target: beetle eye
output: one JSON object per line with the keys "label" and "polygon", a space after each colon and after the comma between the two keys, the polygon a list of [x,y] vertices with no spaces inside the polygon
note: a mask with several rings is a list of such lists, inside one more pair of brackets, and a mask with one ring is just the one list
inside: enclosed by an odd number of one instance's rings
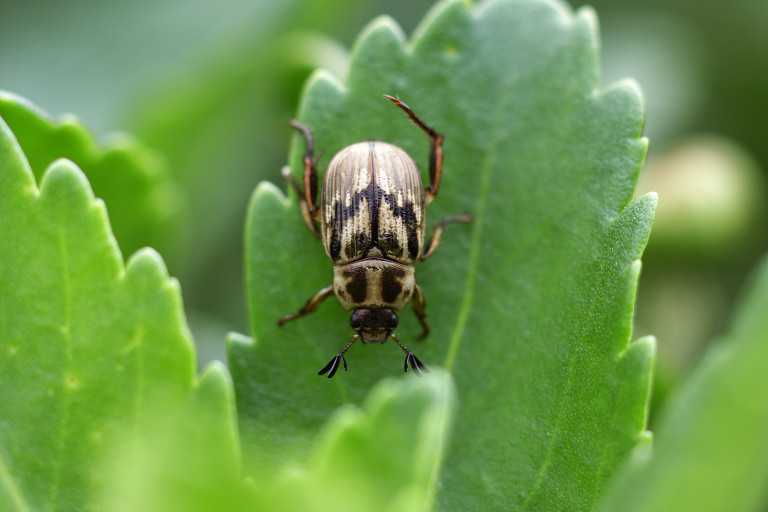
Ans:
{"label": "beetle eye", "polygon": [[350,324],[354,330],[359,330],[361,326],[361,319],[357,312],[354,312],[351,317],[350,320]]}
{"label": "beetle eye", "polygon": [[399,321],[396,313],[392,312],[390,318],[390,329],[395,329],[393,328],[397,327]]}

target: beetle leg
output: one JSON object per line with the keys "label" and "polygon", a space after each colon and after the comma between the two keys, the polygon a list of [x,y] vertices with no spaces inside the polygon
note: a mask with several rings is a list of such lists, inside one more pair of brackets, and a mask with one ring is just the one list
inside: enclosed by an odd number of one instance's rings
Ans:
{"label": "beetle leg", "polygon": [[404,371],[407,372],[409,364],[413,371],[417,376],[421,376],[423,372],[429,373],[430,370],[407,348],[406,348],[392,332],[389,336],[406,352],[406,356],[404,364]]}
{"label": "beetle leg", "polygon": [[317,375],[321,375],[328,373],[327,377],[332,378],[338,370],[339,366],[339,360],[343,363],[344,370],[347,371],[347,365],[346,361],[344,357],[344,353],[350,348],[352,344],[360,338],[360,334],[355,334],[350,342],[319,371]]}
{"label": "beetle leg", "polygon": [[463,222],[467,223],[472,221],[473,217],[470,215],[462,215],[460,216],[450,216],[443,219],[434,230],[431,241],[427,250],[418,258],[420,262],[426,260],[435,250],[440,243],[442,232],[446,224],[457,222]]}
{"label": "beetle leg", "polygon": [[422,332],[419,337],[420,340],[426,338],[431,330],[427,321],[426,322],[425,307],[425,300],[420,287],[416,284],[414,287],[414,292],[412,298],[414,311],[422,327]]}
{"label": "beetle leg", "polygon": [[287,322],[303,316],[316,310],[323,301],[334,293],[333,285],[329,285],[321,290],[307,301],[306,305],[302,309],[295,313],[284,316],[278,321],[278,325],[281,326]]}
{"label": "beetle leg", "polygon": [[310,130],[304,125],[295,120],[291,120],[290,124],[304,136],[306,143],[306,151],[303,158],[304,168],[303,181],[304,189],[302,194],[301,188],[297,182],[284,171],[283,172],[295,188],[298,194],[302,209],[302,215],[306,223],[310,229],[317,238],[321,238],[319,230],[315,222],[319,220],[320,211],[317,205],[317,158],[314,154],[314,150],[313,139]]}
{"label": "beetle leg", "polygon": [[282,171],[283,176],[294,189],[299,200],[303,220],[307,226],[318,239],[322,238],[316,224],[312,218],[312,216],[309,212],[307,201],[304,198],[304,192],[297,181],[293,177],[289,166],[284,166]]}
{"label": "beetle leg", "polygon": [[412,111],[410,107],[398,99],[388,95],[382,95],[386,98],[405,111],[409,118],[423,130],[428,136],[430,140],[429,167],[430,185],[425,188],[426,197],[425,199],[428,206],[438,193],[439,186],[442,173],[443,161],[442,145],[444,138],[432,128],[426,124]]}

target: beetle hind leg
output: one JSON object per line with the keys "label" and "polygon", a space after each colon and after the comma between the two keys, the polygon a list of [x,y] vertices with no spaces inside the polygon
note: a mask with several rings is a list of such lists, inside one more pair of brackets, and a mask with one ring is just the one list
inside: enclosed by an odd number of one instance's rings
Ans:
{"label": "beetle hind leg", "polygon": [[317,158],[314,153],[313,139],[310,130],[304,125],[295,120],[291,120],[290,125],[302,134],[306,143],[306,150],[303,160],[304,165],[303,182],[303,188],[290,174],[290,167],[283,167],[283,174],[296,191],[301,205],[302,217],[312,233],[318,238],[322,238],[317,223],[319,221],[320,211],[317,204]]}
{"label": "beetle hind leg", "polygon": [[390,336],[400,347],[406,354],[404,365],[404,371],[407,372],[409,365],[413,371],[417,376],[421,376],[424,372],[428,373],[431,371],[405,346],[404,346],[394,334],[390,334]]}
{"label": "beetle hind leg", "polygon": [[392,102],[403,110],[414,123],[426,133],[430,141],[429,166],[430,185],[425,188],[427,206],[434,199],[438,192],[443,166],[443,155],[442,151],[443,137],[419,118],[408,105],[396,98],[385,94],[384,97]]}

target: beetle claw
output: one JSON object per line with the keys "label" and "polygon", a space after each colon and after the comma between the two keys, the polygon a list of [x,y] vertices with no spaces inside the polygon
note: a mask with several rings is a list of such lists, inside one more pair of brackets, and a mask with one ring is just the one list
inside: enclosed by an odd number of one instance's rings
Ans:
{"label": "beetle claw", "polygon": [[429,373],[430,371],[412,352],[408,351],[405,359],[404,366],[404,371],[407,372],[409,364],[414,373],[418,376],[421,376],[423,372]]}
{"label": "beetle claw", "polygon": [[342,353],[339,353],[326,364],[318,373],[318,375],[322,375],[328,373],[327,377],[332,378],[335,374],[339,368],[339,360],[341,360],[343,364],[344,370],[347,371],[347,364],[345,359]]}

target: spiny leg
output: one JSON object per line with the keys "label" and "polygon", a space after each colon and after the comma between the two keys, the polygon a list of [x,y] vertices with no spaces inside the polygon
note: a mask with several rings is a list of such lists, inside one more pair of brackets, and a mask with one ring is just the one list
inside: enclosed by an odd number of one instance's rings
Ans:
{"label": "spiny leg", "polygon": [[430,327],[425,317],[425,300],[420,287],[416,284],[414,287],[414,292],[412,298],[414,311],[422,327],[422,332],[418,338],[421,340],[427,337],[430,331]]}
{"label": "spiny leg", "polygon": [[439,188],[443,165],[443,155],[442,150],[443,136],[438,133],[424,122],[412,111],[410,107],[398,99],[389,95],[382,95],[386,98],[405,111],[409,118],[423,130],[428,136],[430,140],[429,169],[430,186],[425,188],[426,198],[426,205],[430,204],[437,194]]}
{"label": "spiny leg", "polygon": [[423,372],[429,372],[429,370],[407,347],[406,348],[392,332],[389,336],[406,352],[406,356],[404,364],[404,371],[407,372],[409,364],[412,369],[416,375],[421,376]]}
{"label": "spiny leg", "polygon": [[343,354],[352,346],[352,344],[360,338],[360,334],[355,334],[350,342],[319,371],[317,375],[322,375],[328,372],[327,378],[332,378],[338,370],[339,366],[339,361],[340,359],[343,363],[344,370],[347,371],[347,364]]}
{"label": "spiny leg", "polygon": [[281,326],[287,322],[303,316],[316,310],[323,301],[334,293],[333,289],[333,285],[330,285],[322,289],[316,294],[308,300],[306,304],[302,309],[295,313],[284,316],[278,321],[278,325]]}
{"label": "spiny leg", "polygon": [[317,158],[314,154],[314,150],[313,139],[310,130],[304,125],[295,120],[291,120],[290,124],[304,136],[306,143],[306,150],[303,160],[304,166],[303,181],[304,189],[302,193],[301,187],[284,168],[283,173],[296,190],[301,204],[302,212],[302,217],[309,228],[317,238],[321,238],[320,233],[315,221],[319,220],[319,216],[320,212],[316,203],[317,199]]}
{"label": "spiny leg", "polygon": [[457,222],[463,222],[467,223],[472,221],[473,217],[470,215],[462,215],[460,216],[450,216],[443,219],[434,230],[431,241],[427,250],[419,257],[419,261],[424,261],[432,254],[440,243],[443,230],[446,224]]}

